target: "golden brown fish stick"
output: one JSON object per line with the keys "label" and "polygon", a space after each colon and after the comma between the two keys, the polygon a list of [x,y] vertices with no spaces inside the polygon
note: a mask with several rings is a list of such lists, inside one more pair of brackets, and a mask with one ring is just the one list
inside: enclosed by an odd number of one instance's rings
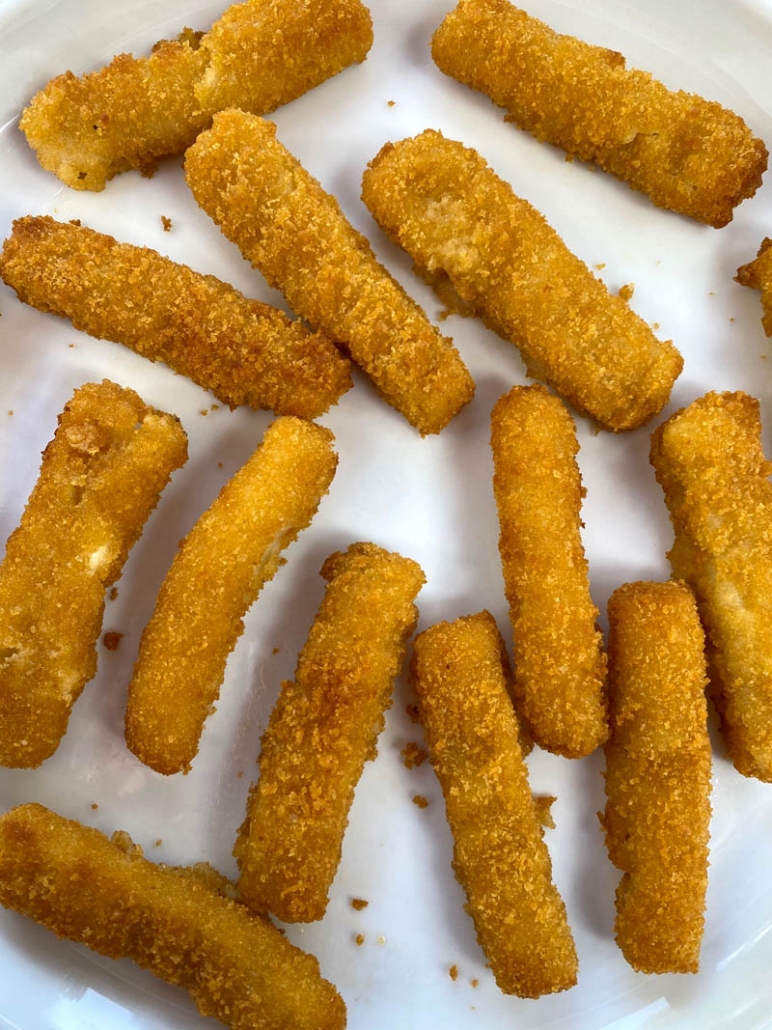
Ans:
{"label": "golden brown fish stick", "polygon": [[202,133],[186,157],[187,180],[196,200],[271,284],[283,292],[293,310],[344,348],[370,377],[380,394],[423,434],[439,432],[473,396],[474,384],[451,340],[440,335],[421,309],[377,261],[367,240],[350,225],[337,203],[276,139],[274,124],[232,109],[216,115],[212,130]]}
{"label": "golden brown fish stick", "polygon": [[663,408],[684,362],[670,342],[661,342],[621,298],[612,296],[581,260],[574,256],[537,210],[514,194],[510,186],[493,172],[478,153],[429,129],[416,137],[385,145],[364,174],[362,198],[381,228],[406,251],[429,280],[447,277],[461,298],[490,328],[518,346],[529,375],[548,383],[580,412],[591,416],[603,427],[614,431],[637,428]]}
{"label": "golden brown fish stick", "polygon": [[687,582],[694,592],[707,637],[712,689],[731,760],[742,774],[772,782],[772,520],[772,465],[763,458],[758,401],[743,393],[709,393],[673,415],[652,436],[651,461],[664,492],[676,538],[669,556],[674,576]]}
{"label": "golden brown fish stick", "polygon": [[0,574],[0,765],[15,767],[36,767],[55,752],[66,730],[72,706],[96,671],[98,640],[105,603],[105,588],[115,581],[171,475],[187,458],[187,437],[175,417],[146,406],[136,393],[106,380],[81,386],[61,413],[56,434],[44,452],[40,473],[19,525],[8,540]]}
{"label": "golden brown fish stick", "polygon": [[705,640],[692,592],[682,583],[637,583],[621,586],[609,599],[609,671],[611,734],[606,747],[606,807],[604,824],[610,858],[624,873],[616,893],[616,939],[628,963],[644,973],[697,972],[703,928],[707,879],[711,776],[711,749],[707,728]]}
{"label": "golden brown fish stick", "polygon": [[762,322],[765,333],[768,337],[772,337],[772,239],[764,238],[755,260],[739,268],[736,278],[737,282],[748,287],[761,290],[762,295],[763,315]]}
{"label": "golden brown fish stick", "polygon": [[93,336],[122,343],[151,360],[159,360],[217,396],[232,407],[243,404],[307,418],[319,416],[351,386],[349,363],[323,334],[313,334],[279,310],[246,297],[216,277],[201,275],[147,248],[118,243],[114,238],[78,225],[32,216],[16,220],[0,256],[0,277],[15,290],[21,300],[39,309],[69,318],[75,327]]}
{"label": "golden brown fish stick", "polygon": [[134,167],[151,172],[160,158],[182,152],[209,123],[216,110],[232,105],[263,115],[298,97],[350,65],[364,60],[372,44],[372,21],[368,10],[359,0],[252,0],[229,7],[206,35],[186,29],[176,41],[160,41],[146,59],[122,54],[98,71],[75,77],[70,71],[51,80],[24,111],[20,125],[43,168],[56,174],[65,184],[80,190],[102,190],[113,175]]}
{"label": "golden brown fish stick", "polygon": [[266,582],[273,577],[282,561],[281,552],[309,525],[334,476],[337,464],[332,432],[313,423],[287,416],[275,420],[266,432],[262,443],[185,538],[161,587],[154,612],[143,634],[129,692],[126,716],[126,740],[131,751],[154,770],[167,775],[188,770],[198,750],[204,723],[218,697],[228,656],[243,631],[243,616]]}
{"label": "golden brown fish stick", "polygon": [[541,385],[515,387],[498,401],[491,416],[495,495],[500,525],[499,547],[514,636],[515,658],[514,688],[518,712],[536,744],[572,759],[592,753],[607,737],[605,685],[606,661],[597,624],[598,611],[590,598],[587,563],[580,536],[581,478],[575,457],[578,447],[573,421],[564,406]]}
{"label": "golden brown fish stick", "polygon": [[568,989],[576,983],[577,957],[562,900],[552,881],[551,865],[519,744],[517,720],[508,691],[502,660],[503,644],[492,616],[485,611],[450,623],[440,623],[418,635],[410,668],[430,757],[443,791],[448,821],[454,838],[453,869],[465,892],[478,939],[501,991],[531,998]]}
{"label": "golden brown fish stick", "polygon": [[189,870],[159,866],[144,859],[141,849],[116,833],[112,841],[99,831],[64,818],[36,803],[17,807],[0,817],[0,903],[51,929],[58,937],[81,943],[110,958],[127,957],[169,983],[187,989],[202,1015],[215,1017],[232,1030],[343,1030],[346,1024],[346,1007],[332,984],[321,977],[317,960],[289,943],[269,921],[250,915],[243,906],[222,896]]}
{"label": "golden brown fish stick", "polygon": [[425,579],[416,562],[366,542],[329,556],[320,573],[328,582],[325,597],[299,657],[295,680],[284,683],[263,739],[259,761],[260,775],[250,794],[246,818],[234,849],[241,873],[239,887],[243,901],[257,911],[270,911],[283,920],[309,922],[324,917],[331,885],[340,860],[342,842],[354,793],[366,760],[376,758],[376,740],[384,724],[384,711],[391,703],[392,684],[403,663],[407,639],[414,629],[419,614],[413,602]]}
{"label": "golden brown fish stick", "polygon": [[738,115],[697,95],[671,91],[647,72],[626,68],[624,55],[558,33],[505,0],[461,0],[432,37],[432,56],[442,72],[484,93],[509,112],[508,119],[540,140],[562,147],[572,156],[595,163],[636,190],[648,194],[653,203],[720,228],[731,220],[734,207],[757,190],[767,166],[767,150]]}

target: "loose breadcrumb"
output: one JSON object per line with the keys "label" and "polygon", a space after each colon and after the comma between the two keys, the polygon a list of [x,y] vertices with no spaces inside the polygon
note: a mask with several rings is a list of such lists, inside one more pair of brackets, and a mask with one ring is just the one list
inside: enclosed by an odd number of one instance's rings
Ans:
{"label": "loose breadcrumb", "polygon": [[407,714],[410,719],[412,723],[417,723],[420,721],[420,717],[417,704],[413,703],[408,703],[405,708]]}
{"label": "loose breadcrumb", "polygon": [[357,946],[362,946],[365,941],[365,936],[360,933],[358,933],[355,938],[355,942]]}
{"label": "loose breadcrumb", "polygon": [[429,802],[427,798],[422,795],[417,794],[413,796],[412,801],[419,809],[424,809],[429,806]]}
{"label": "loose breadcrumb", "polygon": [[450,966],[448,971],[451,980],[455,982],[458,978],[459,973],[458,968],[455,964]]}
{"label": "loose breadcrumb", "polygon": [[170,232],[173,226],[172,219],[161,214],[161,220],[164,232]]}
{"label": "loose breadcrumb", "polygon": [[118,598],[119,594],[118,588],[116,586],[112,586],[108,594],[108,598],[111,602]]}
{"label": "loose breadcrumb", "polygon": [[115,651],[117,650],[124,635],[123,633],[116,631],[107,631],[103,637],[103,643],[106,649],[110,651]]}
{"label": "loose breadcrumb", "polygon": [[634,294],[634,283],[622,285],[618,291],[618,295],[623,301],[628,302]]}
{"label": "loose breadcrumb", "polygon": [[353,898],[351,901],[351,907],[358,911],[360,911],[364,909],[368,906],[369,902],[363,899]]}
{"label": "loose breadcrumb", "polygon": [[410,769],[421,766],[428,756],[428,754],[425,749],[421,748],[414,742],[408,742],[402,750],[403,762],[406,768]]}

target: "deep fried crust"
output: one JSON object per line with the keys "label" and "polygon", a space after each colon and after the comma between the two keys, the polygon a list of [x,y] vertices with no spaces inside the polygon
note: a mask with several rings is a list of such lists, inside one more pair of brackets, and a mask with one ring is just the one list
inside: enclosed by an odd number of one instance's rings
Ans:
{"label": "deep fried crust", "polygon": [[324,917],[330,888],[340,860],[342,842],[355,789],[366,760],[376,757],[376,740],[384,724],[384,711],[391,703],[392,684],[403,663],[407,639],[413,632],[419,614],[413,602],[425,579],[418,563],[371,544],[361,543],[328,557],[320,573],[328,582],[326,594],[299,659],[294,682],[285,682],[262,740],[258,779],[250,794],[246,817],[234,850],[240,867],[239,887],[243,901],[257,911],[270,911],[285,921],[312,921]]}
{"label": "deep fried crust", "polygon": [[332,432],[313,423],[287,416],[273,422],[253,456],[233,477],[183,541],[160,590],[153,616],[144,631],[130,687],[126,715],[126,741],[131,751],[152,769],[167,775],[188,770],[198,750],[204,723],[219,695],[227,657],[243,631],[243,616],[266,582],[273,577],[282,561],[281,552],[309,525],[334,476],[337,464]]}
{"label": "deep fried crust", "polygon": [[114,238],[71,223],[60,223],[49,217],[29,217],[16,220],[0,256],[0,277],[15,290],[21,300],[39,309],[69,318],[75,327],[97,337],[121,343],[153,361],[158,360],[210,391],[231,407],[243,404],[307,418],[318,417],[351,386],[350,364],[324,335],[312,333],[275,308],[247,298],[216,277],[201,275],[147,248],[118,243]]}
{"label": "deep fried crust", "polygon": [[197,201],[273,287],[280,289],[296,312],[341,345],[367,373],[382,396],[423,434],[439,432],[473,396],[474,384],[455,347],[430,324],[423,311],[377,261],[368,241],[350,225],[338,204],[276,139],[274,124],[231,109],[216,115],[212,129],[201,134],[186,156],[187,181]]}
{"label": "deep fried crust", "polygon": [[616,431],[639,427],[663,408],[684,362],[671,342],[661,342],[621,298],[612,296],[581,260],[573,255],[539,212],[512,192],[510,185],[498,177],[477,152],[430,129],[416,137],[385,145],[363,176],[362,198],[381,228],[406,251],[443,298],[443,276],[447,276],[459,295],[490,328],[518,346],[530,376],[547,382],[582,414],[588,414],[604,428]]}
{"label": "deep fried crust", "polygon": [[606,661],[597,624],[598,611],[590,598],[587,563],[580,535],[581,479],[575,456],[579,450],[573,422],[565,407],[541,385],[514,388],[497,402],[491,417],[491,441],[494,463],[494,491],[500,523],[499,547],[514,636],[515,658],[514,690],[518,712],[536,744],[572,759],[587,755],[607,739],[605,684]]}
{"label": "deep fried crust", "polygon": [[98,641],[105,601],[105,587],[115,581],[171,475],[187,458],[187,438],[177,418],[146,406],[136,393],[106,380],[79,387],[60,416],[57,432],[44,452],[39,476],[18,527],[8,540],[0,578],[0,764],[13,767],[35,767],[53,754],[66,730],[72,706],[96,670]]}
{"label": "deep fried crust", "polygon": [[737,114],[696,95],[670,91],[647,72],[626,68],[624,55],[558,33],[505,0],[461,0],[434,34],[431,55],[442,72],[484,93],[509,112],[509,119],[541,140],[563,148],[572,156],[595,163],[633,188],[648,194],[653,203],[719,228],[731,221],[734,207],[757,191],[767,166],[768,150]]}
{"label": "deep fried crust", "polygon": [[358,0],[251,0],[229,7],[206,35],[185,30],[176,41],[160,41],[149,57],[137,58],[124,53],[100,70],[76,78],[70,71],[52,80],[32,99],[19,124],[43,167],[77,190],[101,190],[115,174],[133,167],[150,173],[160,158],[182,152],[210,122],[215,111],[231,105],[263,115],[296,98],[352,64],[364,60],[372,44],[372,22],[368,9]]}
{"label": "deep fried crust", "polygon": [[669,555],[674,577],[685,580],[694,592],[707,637],[712,691],[719,712],[730,757],[741,774],[772,782],[772,591],[772,485],[768,479],[772,466],[763,456],[758,401],[743,393],[709,393],[673,415],[652,436],[651,461],[664,492],[676,538]]}
{"label": "deep fried crust", "polygon": [[765,333],[768,337],[772,336],[772,239],[764,238],[755,260],[740,267],[737,272],[736,281],[748,287],[761,290],[762,296],[763,313],[762,322]]}
{"label": "deep fried crust", "polygon": [[544,840],[518,739],[518,724],[507,688],[501,657],[503,644],[491,614],[486,611],[449,623],[440,623],[421,633],[416,640],[410,670],[431,760],[443,790],[447,816],[454,840],[453,869],[466,894],[478,939],[501,991],[530,999],[567,989],[576,983],[577,958],[562,899],[552,882],[551,862]]}
{"label": "deep fried crust", "polygon": [[343,1030],[346,1023],[345,1005],[333,986],[321,977],[317,960],[290,944],[269,921],[251,916],[244,907],[224,897],[199,871],[158,866],[143,858],[141,849],[120,833],[112,841],[98,831],[63,818],[35,803],[15,808],[0,818],[0,903],[44,925],[61,938],[79,942],[110,958],[128,957],[166,981],[189,991],[201,1015],[215,1017],[232,1030]]}
{"label": "deep fried crust", "polygon": [[616,940],[630,965],[644,973],[698,972],[707,880],[711,777],[711,749],[707,729],[705,690],[707,680],[703,633],[693,596],[684,583],[638,583],[621,586],[609,599],[609,672],[611,735],[606,747],[606,807],[604,823],[610,859],[625,873],[616,891]]}

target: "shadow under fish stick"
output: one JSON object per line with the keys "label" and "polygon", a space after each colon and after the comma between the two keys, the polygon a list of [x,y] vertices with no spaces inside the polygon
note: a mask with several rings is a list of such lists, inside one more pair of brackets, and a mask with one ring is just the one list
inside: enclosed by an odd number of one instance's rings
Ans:
{"label": "shadow under fish stick", "polygon": [[362,198],[380,227],[412,257],[418,270],[434,285],[433,279],[447,277],[458,295],[487,326],[517,346],[530,376],[545,381],[582,413],[596,420],[603,428],[616,431],[638,428],[662,409],[683,366],[682,357],[670,342],[659,341],[646,324],[620,297],[614,296],[567,247],[538,211],[512,191],[475,151],[430,129],[416,137],[385,145],[363,175]]}
{"label": "shadow under fish stick", "polygon": [[105,602],[105,588],[115,581],[171,475],[187,458],[187,438],[177,418],[146,406],[137,394],[106,380],[79,387],[60,415],[56,434],[44,452],[39,476],[19,525],[8,540],[0,578],[0,765],[28,768],[38,766],[55,752],[67,728],[72,706],[96,671],[98,642]]}
{"label": "shadow under fish stick", "polygon": [[485,94],[510,113],[507,118],[542,141],[564,148],[569,155],[591,162],[649,196],[654,204],[719,228],[731,221],[734,207],[757,191],[767,166],[768,150],[736,113],[697,95],[669,90],[646,71],[626,68],[623,54],[560,34],[506,0],[462,0],[440,25],[432,40],[432,56],[443,73]]}

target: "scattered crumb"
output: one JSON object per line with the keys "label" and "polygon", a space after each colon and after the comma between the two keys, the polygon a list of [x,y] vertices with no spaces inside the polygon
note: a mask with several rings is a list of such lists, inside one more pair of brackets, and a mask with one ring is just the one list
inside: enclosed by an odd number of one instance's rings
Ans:
{"label": "scattered crumb", "polygon": [[120,830],[116,830],[110,837],[111,844],[112,843],[127,855],[133,856],[135,855],[140,858],[144,855],[141,846],[135,843],[131,837],[126,831]]}
{"label": "scattered crumb", "polygon": [[628,302],[633,296],[635,288],[633,282],[622,286],[618,291],[618,295],[623,301]]}
{"label": "scattered crumb", "polygon": [[214,403],[210,405],[210,411],[214,411],[219,410],[220,406],[219,404],[215,403]]}
{"label": "scattered crumb", "polygon": [[416,794],[412,799],[413,802],[418,808],[423,809],[428,808],[429,802],[424,796]]}
{"label": "scattered crumb", "polygon": [[396,106],[395,105],[395,101],[391,100],[390,99],[387,103],[387,106],[392,107]]}
{"label": "scattered crumb", "polygon": [[118,597],[118,588],[114,585],[110,590],[108,596],[110,601],[115,601]]}
{"label": "scattered crumb", "polygon": [[355,937],[355,942],[357,946],[362,946],[365,941],[365,937],[359,932]]}
{"label": "scattered crumb", "polygon": [[470,982],[473,988],[477,988],[479,981],[477,978],[473,978]]}
{"label": "scattered crumb", "polygon": [[709,291],[708,296],[715,296],[715,291]]}
{"label": "scattered crumb", "polygon": [[222,469],[223,468],[223,464],[222,462],[218,462],[218,466],[217,464],[218,469]]}
{"label": "scattered crumb", "polygon": [[161,214],[161,220],[163,227],[163,232],[170,232],[173,224],[171,219]]}
{"label": "scattered crumb", "polygon": [[604,269],[607,265],[604,263],[600,263],[595,265],[595,269],[599,271]]}
{"label": "scattered crumb", "polygon": [[381,935],[376,938],[376,944],[380,946],[381,946],[385,945],[386,941],[385,937]]}
{"label": "scattered crumb", "polygon": [[69,220],[69,224],[70,224],[77,227],[81,227],[81,220],[77,218],[74,218]]}
{"label": "scattered crumb", "polygon": [[762,355],[760,356],[762,360],[766,360],[767,359],[767,355]]}
{"label": "scattered crumb", "polygon": [[208,413],[208,409],[200,409],[199,414],[203,416],[207,416],[209,412]]}
{"label": "scattered crumb", "polygon": [[358,911],[362,910],[368,906],[369,902],[363,899],[357,898],[352,898],[350,904],[351,902],[351,907]]}
{"label": "scattered crumb", "polygon": [[91,805],[92,810],[97,810],[99,806],[98,805],[98,804],[94,802]]}
{"label": "scattered crumb", "polygon": [[458,978],[458,968],[456,964],[449,966],[449,975],[451,980],[455,982]]}
{"label": "scattered crumb", "polygon": [[11,409],[7,411],[9,416],[13,416],[14,415],[14,411],[15,410]]}
{"label": "scattered crumb", "polygon": [[555,796],[539,795],[533,795],[537,818],[540,824],[544,827],[554,829],[555,825],[554,819],[551,812],[551,806],[556,800]]}
{"label": "scattered crumb", "polygon": [[278,647],[274,647],[272,651],[273,656],[274,655],[278,655],[280,652],[280,648]]}
{"label": "scattered crumb", "polygon": [[656,330],[657,330],[660,328],[660,324],[658,322],[654,322],[652,325],[652,328]]}
{"label": "scattered crumb", "polygon": [[730,323],[734,323],[735,322],[735,318],[734,317],[730,317],[729,320]]}
{"label": "scattered crumb", "polygon": [[412,722],[416,723],[420,720],[418,705],[414,703],[407,704],[405,709],[407,714]]}
{"label": "scattered crumb", "polygon": [[110,651],[115,651],[117,650],[124,635],[123,633],[115,631],[109,631],[104,634],[103,641],[105,647]]}
{"label": "scattered crumb", "polygon": [[69,349],[75,349],[75,345],[76,344],[72,343],[68,345]]}
{"label": "scattered crumb", "polygon": [[236,775],[239,779],[243,777],[243,770],[239,770]]}
{"label": "scattered crumb", "polygon": [[408,742],[401,751],[403,758],[403,762],[406,768],[411,769],[415,766],[421,766],[428,756],[428,752],[413,742]]}
{"label": "scattered crumb", "polygon": [[163,843],[161,837],[154,842],[154,847],[160,847]]}

